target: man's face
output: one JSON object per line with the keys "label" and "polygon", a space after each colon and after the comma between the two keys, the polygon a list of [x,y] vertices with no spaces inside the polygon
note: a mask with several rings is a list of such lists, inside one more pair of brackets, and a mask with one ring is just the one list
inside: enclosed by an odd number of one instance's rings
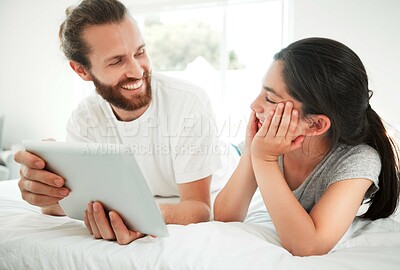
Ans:
{"label": "man's face", "polygon": [[146,51],[143,39],[135,22],[131,19],[127,17],[122,23],[91,26],[85,29],[83,33],[83,38],[90,48],[90,52],[88,55],[91,65],[89,73],[98,93],[114,107],[128,111],[134,111],[148,105],[151,100],[151,63]]}
{"label": "man's face", "polygon": [[[142,108],[146,106],[150,103],[152,95],[151,94],[151,75],[148,73],[144,73],[142,80],[132,79],[127,78],[127,79],[121,81],[116,85],[108,85],[102,82],[96,77],[91,73],[92,80],[96,88],[96,92],[112,105],[123,110],[128,111],[134,111],[138,109]],[[146,85],[145,89],[145,93],[133,94],[131,98],[128,98],[121,93],[120,89],[129,85],[134,89],[136,84],[142,84],[142,83]],[[130,91],[134,92],[137,90],[132,90]]]}

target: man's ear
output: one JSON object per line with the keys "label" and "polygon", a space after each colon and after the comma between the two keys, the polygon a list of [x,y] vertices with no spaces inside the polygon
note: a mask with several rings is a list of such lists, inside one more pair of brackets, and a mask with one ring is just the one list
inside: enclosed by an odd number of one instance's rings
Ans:
{"label": "man's ear", "polygon": [[325,115],[320,114],[322,115],[314,115],[309,118],[309,125],[307,129],[306,134],[308,136],[317,136],[322,134],[328,131],[331,126],[331,122],[329,118]]}
{"label": "man's ear", "polygon": [[84,80],[87,81],[92,81],[92,79],[89,73],[83,65],[75,61],[71,60],[70,63],[71,68]]}

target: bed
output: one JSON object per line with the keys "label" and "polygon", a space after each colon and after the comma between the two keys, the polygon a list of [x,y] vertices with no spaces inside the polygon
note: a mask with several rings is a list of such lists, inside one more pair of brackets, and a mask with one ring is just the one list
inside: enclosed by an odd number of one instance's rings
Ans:
{"label": "bed", "polygon": [[20,197],[17,180],[0,181],[0,269],[167,269],[311,269],[400,269],[400,215],[374,221],[355,220],[346,234],[329,254],[321,256],[299,257],[293,256],[280,246],[279,240],[271,222],[255,223],[241,222],[224,223],[215,221],[184,226],[178,225],[168,225],[169,237],[154,239],[148,236],[123,247],[114,242],[93,239],[84,226],[83,222],[65,217],[55,217],[41,214],[39,209],[23,201]]}

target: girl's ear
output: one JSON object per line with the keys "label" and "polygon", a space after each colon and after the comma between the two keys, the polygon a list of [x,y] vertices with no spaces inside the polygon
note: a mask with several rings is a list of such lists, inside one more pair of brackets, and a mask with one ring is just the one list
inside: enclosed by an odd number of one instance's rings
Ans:
{"label": "girl's ear", "polygon": [[317,136],[323,134],[328,131],[331,125],[331,122],[329,118],[325,115],[320,114],[322,115],[314,115],[309,118],[309,125],[306,131],[306,136]]}
{"label": "girl's ear", "polygon": [[91,81],[92,79],[89,73],[84,66],[77,62],[71,60],[70,63],[71,68],[84,80],[87,81]]}

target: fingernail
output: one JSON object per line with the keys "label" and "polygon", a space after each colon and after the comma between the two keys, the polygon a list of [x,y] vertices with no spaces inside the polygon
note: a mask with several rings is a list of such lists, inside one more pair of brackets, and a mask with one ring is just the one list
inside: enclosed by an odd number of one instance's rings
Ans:
{"label": "fingernail", "polygon": [[69,194],[69,190],[64,188],[60,190],[59,193],[64,196],[68,195]]}
{"label": "fingernail", "polygon": [[62,179],[58,178],[54,180],[55,185],[59,187],[63,186],[64,182]]}
{"label": "fingernail", "polygon": [[94,212],[98,212],[99,211],[99,207],[97,203],[93,203],[93,208]]}
{"label": "fingernail", "polygon": [[42,168],[44,166],[43,161],[36,161],[34,164],[36,168]]}

